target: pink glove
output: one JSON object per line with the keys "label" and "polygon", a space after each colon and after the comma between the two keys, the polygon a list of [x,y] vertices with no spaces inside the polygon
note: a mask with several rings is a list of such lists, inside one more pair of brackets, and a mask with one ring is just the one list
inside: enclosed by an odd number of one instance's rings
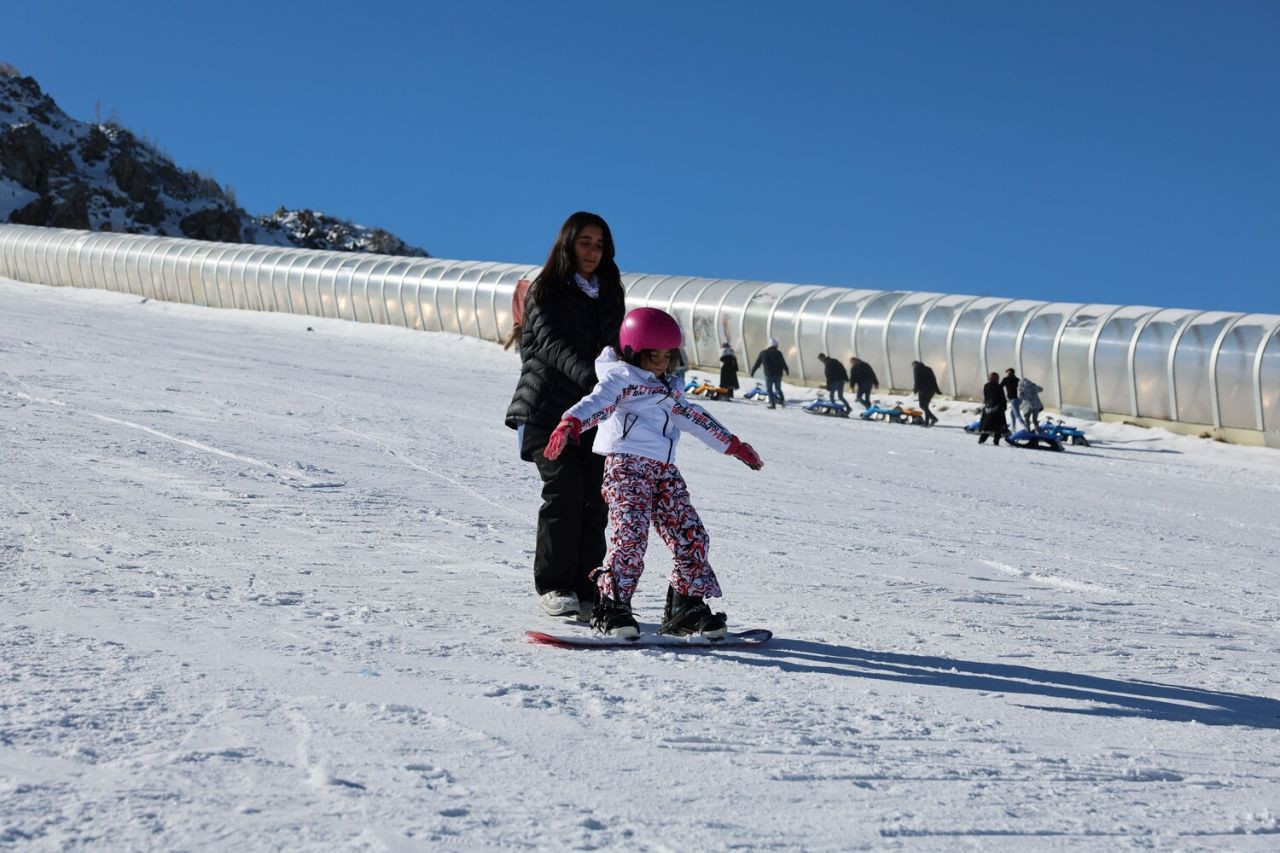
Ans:
{"label": "pink glove", "polygon": [[730,443],[725,453],[735,457],[754,470],[759,470],[763,467],[763,463],[757,452],[748,444],[741,442],[737,436],[731,436]]}
{"label": "pink glove", "polygon": [[561,455],[567,442],[571,441],[576,444],[580,437],[582,422],[577,418],[568,416],[563,419],[551,434],[543,453],[544,457],[549,460],[555,460]]}

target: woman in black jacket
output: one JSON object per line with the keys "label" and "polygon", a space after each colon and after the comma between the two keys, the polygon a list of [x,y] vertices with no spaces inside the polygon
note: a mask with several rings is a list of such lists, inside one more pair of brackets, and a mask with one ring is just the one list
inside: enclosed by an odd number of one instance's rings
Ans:
{"label": "woman in black jacket", "polygon": [[1006,407],[1006,396],[997,373],[993,372],[989,374],[989,381],[983,386],[983,409],[979,426],[979,444],[984,444],[989,436],[994,436],[993,446],[999,444],[1001,438],[1007,436],[1009,432],[1005,419]]}
{"label": "woman in black jacket", "polygon": [[594,213],[576,212],[563,225],[542,270],[531,286],[523,317],[521,339],[521,375],[505,418],[506,425],[519,431],[521,459],[536,463],[543,485],[534,561],[534,581],[541,608],[550,615],[589,618],[597,589],[588,574],[601,566],[606,552],[607,509],[602,496],[603,458],[591,452],[596,429],[583,432],[578,443],[567,447],[555,460],[547,460],[542,451],[565,411],[590,392],[597,380],[593,363],[605,346],[615,346],[625,309],[625,294],[617,265],[612,234],[605,220]]}
{"label": "woman in black jacket", "polygon": [[736,356],[729,343],[724,342],[720,357],[721,367],[719,379],[719,385],[727,390],[727,398],[732,399],[735,391],[740,387],[738,378],[739,366]]}

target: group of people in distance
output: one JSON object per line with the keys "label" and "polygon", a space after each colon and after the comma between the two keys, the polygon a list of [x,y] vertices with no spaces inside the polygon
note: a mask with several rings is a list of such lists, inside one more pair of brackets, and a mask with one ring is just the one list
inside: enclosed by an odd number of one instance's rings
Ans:
{"label": "group of people in distance", "polygon": [[[851,356],[848,369],[837,359],[820,352],[817,357],[823,363],[825,386],[833,403],[838,401],[848,409],[849,404],[843,393],[846,383],[855,392],[855,399],[864,409],[871,407],[871,391],[879,386],[878,378],[869,362]],[[781,387],[783,376],[789,374],[789,369],[777,338],[770,338],[767,347],[759,353],[749,372],[752,376],[762,368],[770,410],[779,406],[785,407],[786,400]],[[724,342],[721,358],[721,387],[737,388],[737,362],[729,343]],[[937,392],[935,379],[932,392],[927,393],[928,399]],[[930,412],[931,423],[936,421]]]}
{"label": "group of people in distance", "polygon": [[[879,387],[878,377],[869,363],[855,356],[851,357],[848,369],[837,359],[820,352],[817,357],[824,364],[824,382],[832,403],[838,402],[847,408],[851,408],[843,392],[846,383],[855,393],[855,401],[865,409],[872,407],[871,391]],[[764,367],[765,387],[771,410],[777,405],[786,406],[781,387],[782,376],[790,372],[776,338],[771,338],[766,349],[759,354],[749,374],[754,375],[759,368]],[[914,386],[911,393],[916,394],[925,417],[925,426],[931,426],[939,420],[930,408],[931,399],[940,391],[934,371],[919,361],[912,361]],[[730,344],[724,343],[724,352],[731,356]],[[725,377],[722,369],[721,384],[725,383]],[[726,357],[722,354],[722,364]]]}
{"label": "group of people in distance", "polygon": [[[565,220],[542,269],[529,286],[517,319],[521,371],[504,423],[517,431],[520,458],[535,465],[542,481],[542,504],[538,512],[533,574],[539,605],[548,616],[575,618],[610,636],[636,639],[640,631],[630,605],[642,573],[651,523],[674,556],[659,633],[723,638],[727,634],[725,613],[711,611],[705,600],[723,594],[708,558],[709,540],[674,457],[682,432],[758,471],[764,464],[757,453],[701,407],[686,399],[676,375],[683,336],[674,317],[653,307],[627,311],[612,234],[603,217],[580,211]],[[613,525],[607,546],[605,531]]]}
{"label": "group of people in distance", "polygon": [[[998,445],[1002,437],[1006,439],[1020,424],[1032,431],[1040,430],[1039,415],[1044,407],[1039,395],[1043,388],[1026,377],[1019,379],[1013,367],[1006,368],[1005,376],[1001,378],[997,372],[990,372],[982,391],[983,407],[979,427],[979,444],[984,444],[989,437],[994,437],[993,446]],[[1006,423],[1006,411],[1010,420]]]}

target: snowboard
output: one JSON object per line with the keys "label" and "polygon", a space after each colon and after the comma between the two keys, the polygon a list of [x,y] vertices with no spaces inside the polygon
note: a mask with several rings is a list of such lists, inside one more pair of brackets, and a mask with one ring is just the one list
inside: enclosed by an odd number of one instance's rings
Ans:
{"label": "snowboard", "polygon": [[739,648],[765,645],[772,637],[772,632],[766,629],[757,628],[728,634],[722,640],[711,640],[698,635],[678,636],[643,633],[638,638],[628,639],[596,634],[553,634],[530,630],[524,634],[529,642],[563,648],[585,649],[598,648],[645,648],[698,649]]}

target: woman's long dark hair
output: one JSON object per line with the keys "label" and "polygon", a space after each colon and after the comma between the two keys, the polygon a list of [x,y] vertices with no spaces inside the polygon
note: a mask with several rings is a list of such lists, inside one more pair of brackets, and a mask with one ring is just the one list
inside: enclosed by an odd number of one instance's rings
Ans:
{"label": "woman's long dark hair", "polygon": [[572,214],[562,226],[542,270],[531,287],[530,298],[539,303],[547,290],[569,285],[576,270],[576,257],[573,245],[583,229],[588,226],[598,226],[602,232],[604,246],[601,260],[595,271],[595,276],[600,284],[600,298],[617,303],[621,308],[625,303],[625,295],[615,257],[615,247],[610,228],[603,218],[593,213],[581,211]]}

